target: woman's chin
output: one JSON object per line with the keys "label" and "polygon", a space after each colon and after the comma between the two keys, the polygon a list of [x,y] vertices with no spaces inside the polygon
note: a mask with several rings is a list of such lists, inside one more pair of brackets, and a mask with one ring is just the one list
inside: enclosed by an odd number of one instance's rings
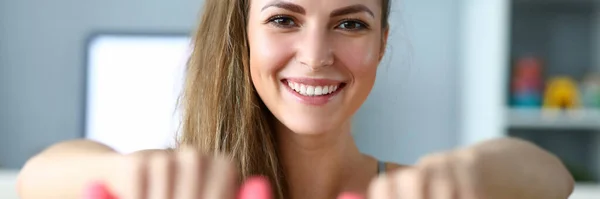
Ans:
{"label": "woman's chin", "polygon": [[305,128],[294,128],[292,131],[291,129],[292,133],[293,133],[297,135],[320,135],[325,134],[330,131],[325,130],[322,128],[309,128],[303,127]]}
{"label": "woman's chin", "polygon": [[320,120],[322,121],[306,120],[302,121],[295,119],[291,122],[283,123],[283,125],[293,133],[300,135],[319,135],[337,131],[340,126],[339,122],[326,121]]}

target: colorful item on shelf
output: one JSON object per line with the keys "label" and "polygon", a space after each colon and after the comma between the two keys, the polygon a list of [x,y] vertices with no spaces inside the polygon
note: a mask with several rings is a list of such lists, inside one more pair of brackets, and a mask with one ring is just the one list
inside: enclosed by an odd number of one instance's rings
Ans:
{"label": "colorful item on shelf", "polygon": [[541,78],[542,65],[541,60],[535,57],[525,57],[518,60],[515,66],[513,75],[514,74],[512,82],[512,105],[518,107],[537,107],[541,106],[542,84],[542,76]]}
{"label": "colorful item on shelf", "polygon": [[600,108],[600,74],[588,74],[584,79],[581,84],[582,100],[585,107],[590,108]]}
{"label": "colorful item on shelf", "polygon": [[572,79],[568,77],[555,77],[548,81],[544,96],[544,101],[543,108],[550,109],[572,109],[580,107],[580,95],[577,87],[577,83]]}

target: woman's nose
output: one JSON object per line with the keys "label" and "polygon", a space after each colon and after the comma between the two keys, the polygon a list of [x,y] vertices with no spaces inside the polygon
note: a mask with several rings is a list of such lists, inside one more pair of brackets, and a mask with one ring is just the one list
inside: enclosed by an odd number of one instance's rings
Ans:
{"label": "woman's nose", "polygon": [[312,30],[307,30],[301,39],[298,43],[298,50],[296,56],[297,61],[306,66],[311,68],[311,70],[318,70],[321,68],[333,65],[334,63],[334,55],[333,50],[330,39],[328,39],[327,31],[314,29]]}

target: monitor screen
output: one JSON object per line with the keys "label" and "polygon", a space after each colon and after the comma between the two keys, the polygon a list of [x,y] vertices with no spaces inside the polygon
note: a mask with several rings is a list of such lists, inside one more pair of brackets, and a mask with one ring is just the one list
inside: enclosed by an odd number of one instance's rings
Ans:
{"label": "monitor screen", "polygon": [[87,60],[87,78],[85,138],[101,142],[122,153],[128,153],[145,149],[158,149],[174,147],[180,120],[176,105],[183,84],[185,64],[190,53],[190,38],[186,36],[123,35],[99,35],[89,42]]}

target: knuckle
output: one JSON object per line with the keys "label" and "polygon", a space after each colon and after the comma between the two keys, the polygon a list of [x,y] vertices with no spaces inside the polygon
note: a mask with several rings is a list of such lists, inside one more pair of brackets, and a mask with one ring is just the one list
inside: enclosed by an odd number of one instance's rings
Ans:
{"label": "knuckle", "polygon": [[146,161],[146,157],[142,156],[127,156],[125,157],[124,166],[124,170],[129,176],[133,175],[134,177],[138,177],[142,175],[144,170]]}
{"label": "knuckle", "polygon": [[192,155],[187,159],[187,163],[191,169],[201,169],[206,161],[204,157],[196,153],[191,153]]}
{"label": "knuckle", "polygon": [[150,164],[154,167],[160,168],[164,168],[168,167],[170,163],[168,155],[164,154],[154,154],[150,159]]}
{"label": "knuckle", "polygon": [[140,198],[144,192],[145,186],[147,167],[146,165],[147,159],[145,156],[133,155],[124,157],[122,173],[118,177],[117,186],[120,191],[119,192],[127,198]]}
{"label": "knuckle", "polygon": [[369,187],[367,191],[369,198],[385,198],[389,197],[390,193],[390,180],[387,175],[383,175],[373,179],[372,180]]}
{"label": "knuckle", "polygon": [[395,191],[395,196],[402,198],[423,198],[428,183],[426,177],[424,169],[418,168],[413,168],[411,169],[407,169],[394,174],[393,179],[393,184]]}
{"label": "knuckle", "polygon": [[466,167],[469,169],[476,169],[477,166],[481,163],[481,159],[482,157],[477,151],[473,150],[464,150],[456,153],[455,155],[460,162],[461,165]]}
{"label": "knuckle", "polygon": [[437,153],[429,155],[428,155],[420,159],[417,164],[419,165],[423,165],[436,164],[446,161],[447,158],[448,160],[448,154],[446,153]]}
{"label": "knuckle", "polygon": [[401,184],[410,183],[415,183],[423,181],[426,176],[427,169],[418,168],[414,168],[416,169],[410,169],[397,172],[393,175],[394,181],[397,181],[395,182]]}
{"label": "knuckle", "polygon": [[160,175],[158,176],[153,176],[156,177],[165,177],[165,175],[169,175],[172,170],[174,169],[173,167],[173,163],[169,155],[160,153],[156,154],[151,157],[150,158],[149,162],[151,173],[152,171],[151,175]]}
{"label": "knuckle", "polygon": [[224,156],[216,156],[214,160],[214,165],[218,166],[221,169],[229,171],[234,169],[231,160]]}
{"label": "knuckle", "polygon": [[437,153],[439,154],[435,154],[425,157],[417,163],[417,167],[421,170],[416,172],[421,173],[423,173],[418,175],[423,175],[428,174],[432,172],[444,172],[451,169],[455,161],[455,158],[449,153]]}
{"label": "knuckle", "polygon": [[218,176],[213,176],[219,178],[223,178],[224,183],[231,183],[234,179],[236,175],[234,166],[233,165],[230,159],[225,158],[227,157],[222,156],[218,156],[213,159],[211,166],[210,165],[213,174]]}
{"label": "knuckle", "polygon": [[183,169],[179,172],[185,172],[190,174],[191,175],[199,175],[203,169],[204,165],[207,160],[201,155],[197,152],[192,150],[187,150],[179,154],[178,159],[179,168]]}

